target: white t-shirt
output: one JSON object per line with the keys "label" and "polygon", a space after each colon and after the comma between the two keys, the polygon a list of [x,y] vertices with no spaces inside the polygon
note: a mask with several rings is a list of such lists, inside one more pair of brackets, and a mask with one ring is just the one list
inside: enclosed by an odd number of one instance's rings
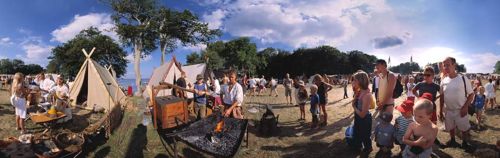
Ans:
{"label": "white t-shirt", "polygon": [[44,80],[40,82],[40,88],[44,90],[49,91],[54,85],[55,87],[55,82],[47,78],[45,79]]}
{"label": "white t-shirt", "polygon": [[229,84],[228,86],[223,88],[223,102],[226,104],[230,104],[232,105],[235,101],[237,102],[237,106],[241,106],[241,105],[243,102],[244,97],[243,96],[243,90],[240,84],[238,83],[237,82],[229,92]]}
{"label": "white t-shirt", "polygon": [[260,85],[263,86],[264,86],[268,83],[267,82],[263,77],[260,81]]}
{"label": "white t-shirt", "polygon": [[214,88],[214,92],[216,95],[220,94],[221,91],[221,87],[218,79],[215,79],[214,82],[214,86],[213,84]]}
{"label": "white t-shirt", "polygon": [[273,79],[269,82],[272,84],[270,85],[274,87],[278,85],[277,84],[276,80]]}
{"label": "white t-shirt", "polygon": [[495,92],[494,87],[494,83],[487,83],[485,86],[485,90],[486,94],[492,93],[493,94],[494,94],[494,90]]}
{"label": "white t-shirt", "polygon": [[464,88],[464,82],[462,78],[462,75],[458,74],[457,77],[453,78],[447,77],[443,79],[440,86],[443,91],[444,97],[445,109],[450,110],[458,110],[462,108],[462,107],[465,103],[467,99],[465,95],[465,94],[469,95],[473,93],[473,91],[471,83],[468,78],[464,76],[466,88],[466,91]]}
{"label": "white t-shirt", "polygon": [[249,84],[251,88],[252,86],[252,88],[256,86],[256,80],[252,78],[252,79],[249,80]]}
{"label": "white t-shirt", "polygon": [[69,90],[67,86],[65,85],[63,85],[61,86],[58,85],[53,87],[52,88],[50,91],[51,93],[56,92],[54,93],[58,93],[63,96],[69,96]]}
{"label": "white t-shirt", "polygon": [[412,91],[412,90],[415,86],[415,84],[413,83],[407,83],[407,97],[415,97],[415,96]]}

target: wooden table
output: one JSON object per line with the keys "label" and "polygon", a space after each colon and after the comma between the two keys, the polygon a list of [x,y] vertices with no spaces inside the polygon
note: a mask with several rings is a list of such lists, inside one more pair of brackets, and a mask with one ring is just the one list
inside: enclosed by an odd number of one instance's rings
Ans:
{"label": "wooden table", "polygon": [[45,127],[46,129],[46,131],[44,133],[50,130],[57,124],[56,122],[61,119],[65,118],[67,116],[62,112],[57,112],[57,117],[54,118],[50,117],[49,116],[47,113],[39,114],[31,114],[31,119],[35,124],[39,124]]}

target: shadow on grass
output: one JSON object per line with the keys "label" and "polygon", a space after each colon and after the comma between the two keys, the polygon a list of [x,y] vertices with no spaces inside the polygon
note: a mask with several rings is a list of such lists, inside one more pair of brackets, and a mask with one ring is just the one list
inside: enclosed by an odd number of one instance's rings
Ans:
{"label": "shadow on grass", "polygon": [[143,124],[140,124],[133,130],[131,138],[133,138],[128,145],[126,153],[126,157],[133,158],[140,158],[144,157],[144,155],[143,151],[146,147],[148,141],[147,138],[146,133],[147,135],[147,127],[142,125]]}
{"label": "shadow on grass", "polygon": [[107,156],[110,152],[111,151],[111,147],[107,146],[106,146],[102,148],[97,151],[94,156],[97,158],[103,158]]}
{"label": "shadow on grass", "polygon": [[306,157],[310,158],[321,157],[355,157],[360,154],[355,152],[350,152],[350,149],[345,142],[341,139],[337,139],[330,143],[319,141],[310,142],[304,143],[297,143],[292,145],[288,147],[272,146],[262,146],[260,150],[275,151],[280,151],[285,154],[281,156],[285,158],[300,157]]}

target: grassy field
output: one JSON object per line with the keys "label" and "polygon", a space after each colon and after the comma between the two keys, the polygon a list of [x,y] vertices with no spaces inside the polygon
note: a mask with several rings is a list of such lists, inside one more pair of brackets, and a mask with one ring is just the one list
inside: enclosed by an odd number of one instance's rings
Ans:
{"label": "grassy field", "polygon": [[[350,105],[352,98],[342,99],[343,90],[339,86],[329,93],[329,102],[327,109],[329,116],[328,125],[320,129],[310,130],[309,125],[311,119],[309,113],[306,113],[306,121],[298,121],[299,115],[298,107],[287,105],[284,96],[274,97],[268,95],[245,97],[245,117],[250,120],[249,135],[249,147],[241,147],[236,157],[246,158],[267,157],[359,157],[359,153],[351,152],[344,141],[344,132],[346,127],[352,124],[353,120],[352,109]],[[151,124],[147,126],[142,126],[144,108],[147,103],[142,99],[133,97],[126,111],[121,126],[111,135],[107,141],[103,138],[95,138],[92,144],[87,145],[84,153],[79,157],[131,157],[135,158],[148,157],[173,157],[172,143],[166,143],[167,148],[164,148],[156,131]],[[494,150],[496,141],[500,139],[500,109],[485,112],[484,121],[485,129],[480,131],[476,130],[471,131],[474,146],[478,148],[475,152],[469,153],[459,148],[437,149],[433,151],[441,157],[493,157],[498,156],[498,152]],[[275,113],[279,115],[280,134],[272,137],[261,137],[257,132],[258,121],[264,110],[264,105],[271,105]],[[7,91],[0,91],[0,121],[5,122],[0,125],[0,137],[17,136],[12,109],[6,100]],[[186,146],[185,144],[179,143],[178,150],[181,156],[188,158],[205,157],[212,157]],[[437,137],[443,142],[448,141],[448,134],[440,130]],[[246,110],[254,107],[259,112],[252,114]],[[368,157],[375,157],[378,150],[374,144],[374,151]],[[399,152],[399,146],[392,149],[393,155]],[[279,86],[278,91],[280,95],[284,94],[284,89]],[[396,104],[401,104],[402,98],[397,99]]]}

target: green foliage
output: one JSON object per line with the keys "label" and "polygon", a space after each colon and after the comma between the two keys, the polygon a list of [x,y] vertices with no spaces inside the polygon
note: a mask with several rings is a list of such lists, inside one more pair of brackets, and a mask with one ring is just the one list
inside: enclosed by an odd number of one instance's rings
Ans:
{"label": "green foliage", "polygon": [[44,69],[39,65],[35,64],[31,64],[25,65],[25,64],[22,60],[16,59],[10,60],[12,59],[1,59],[0,62],[0,74],[14,74],[18,72],[20,72],[26,75],[32,75],[40,73],[44,71]]}
{"label": "green foliage", "polygon": [[75,77],[86,58],[82,52],[82,48],[86,49],[89,54],[92,47],[96,48],[91,58],[103,66],[111,65],[116,72],[118,77],[120,77],[126,73],[127,60],[125,58],[127,54],[121,47],[108,36],[104,35],[94,27],[92,27],[82,31],[74,38],[63,44],[58,46],[52,50],[52,55],[48,58],[51,59],[47,67],[47,72],[62,74],[69,77]]}
{"label": "green foliage", "polygon": [[112,18],[114,21],[116,26],[116,30],[115,30],[120,37],[121,42],[126,46],[138,47],[142,54],[140,55],[144,56],[148,54],[157,48],[155,43],[158,35],[156,31],[155,20],[154,22],[157,8],[157,0],[109,0],[110,5],[114,11]]}
{"label": "green foliage", "polygon": [[177,45],[177,40],[183,45],[195,45],[199,43],[206,43],[215,37],[221,35],[220,30],[212,30],[208,28],[208,23],[202,23],[197,16],[188,10],[185,10],[181,12],[173,10],[163,7],[161,7],[158,11],[155,21],[157,24],[157,31],[159,35],[159,43],[162,54],[162,62],[166,52],[173,52]]}
{"label": "green foliage", "polygon": [[217,52],[213,51],[209,51],[205,50],[206,51],[202,51],[201,54],[196,52],[192,52],[192,53],[187,55],[186,60],[187,60],[187,64],[185,65],[192,65],[194,64],[205,63],[207,59],[208,60],[207,67],[212,70],[216,70],[223,69],[225,60],[219,56]]}
{"label": "green foliage", "polygon": [[[458,64],[457,62],[457,69],[456,67],[457,72],[461,73],[465,73],[466,72],[466,68],[464,64]],[[439,66],[438,63],[431,63],[433,64],[429,64],[427,65],[433,67],[433,68],[435,72],[435,74],[439,74],[440,72]]]}
{"label": "green foliage", "polygon": [[412,62],[404,62],[406,63],[402,63],[396,66],[390,67],[390,71],[397,73],[400,73],[404,75],[410,74],[414,71],[422,71],[418,63]]}
{"label": "green foliage", "polygon": [[500,74],[500,60],[498,61],[497,61],[494,67],[494,73],[499,74]]}

